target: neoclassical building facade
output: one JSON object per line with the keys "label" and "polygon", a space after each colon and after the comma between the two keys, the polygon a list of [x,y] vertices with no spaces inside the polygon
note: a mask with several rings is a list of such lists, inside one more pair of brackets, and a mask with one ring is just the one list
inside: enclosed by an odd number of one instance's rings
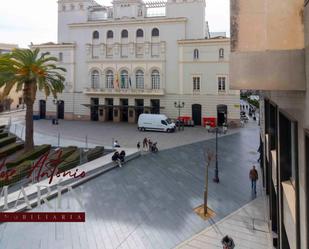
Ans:
{"label": "neoclassical building facade", "polygon": [[144,2],[140,0],[114,0],[112,6],[102,6],[91,0],[58,0],[58,44],[48,43],[34,46],[59,58],[59,64],[67,69],[65,87],[64,92],[55,100],[51,98],[46,99],[43,93],[38,93],[34,109],[41,118],[58,115],[59,118],[101,121],[128,122],[136,122],[140,113],[162,113],[171,118],[177,118],[179,114],[174,102],[184,104],[181,110],[181,116],[189,116],[193,118],[196,124],[201,124],[204,117],[223,117],[229,120],[239,120],[239,91],[229,89],[229,56],[230,50],[229,39],[224,37],[210,38],[208,30],[208,26],[205,20],[205,0],[176,0]]}

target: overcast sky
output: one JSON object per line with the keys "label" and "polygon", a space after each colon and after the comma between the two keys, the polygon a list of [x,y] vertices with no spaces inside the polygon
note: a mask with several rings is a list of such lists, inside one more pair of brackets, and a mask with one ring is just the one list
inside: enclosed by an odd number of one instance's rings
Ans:
{"label": "overcast sky", "polygon": [[[57,42],[57,0],[10,0],[8,1],[1,1],[0,16],[0,43],[15,43],[22,47],[27,47],[31,42],[36,43],[40,43],[52,41]],[[206,0],[206,19],[209,23],[210,29],[211,32],[222,31],[229,33],[229,0]],[[110,0],[97,0],[98,3],[110,5]]]}

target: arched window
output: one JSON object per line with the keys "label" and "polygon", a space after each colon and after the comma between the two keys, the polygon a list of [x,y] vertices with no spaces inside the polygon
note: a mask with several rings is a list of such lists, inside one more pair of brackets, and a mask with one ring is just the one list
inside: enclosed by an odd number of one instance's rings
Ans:
{"label": "arched window", "polygon": [[99,32],[98,31],[94,31],[92,35],[92,38],[95,39],[99,39]]}
{"label": "arched window", "polygon": [[158,70],[153,70],[151,74],[151,77],[152,89],[160,89],[160,75]]}
{"label": "arched window", "polygon": [[98,70],[93,70],[91,74],[91,88],[96,89],[100,88],[99,87],[99,83],[100,79],[99,78],[99,74]]}
{"label": "arched window", "polygon": [[121,38],[128,38],[128,31],[126,30],[122,30],[121,34]]}
{"label": "arched window", "polygon": [[144,89],[144,74],[142,70],[137,70],[136,73],[136,88],[139,89]]}
{"label": "arched window", "polygon": [[219,50],[219,58],[222,59],[224,58],[224,50],[225,49],[221,48]]}
{"label": "arched window", "polygon": [[193,55],[194,59],[199,59],[199,50],[198,49],[194,49],[194,54]]}
{"label": "arched window", "polygon": [[106,73],[106,88],[114,88],[114,75],[112,70],[108,70]]}
{"label": "arched window", "polygon": [[128,72],[127,70],[122,70],[120,76],[120,88],[128,88],[129,83]]}
{"label": "arched window", "polygon": [[136,32],[136,37],[143,37],[144,35],[143,34],[143,30],[142,29],[138,29]]}
{"label": "arched window", "polygon": [[110,39],[108,38],[113,38],[113,32],[114,31],[111,30],[107,31],[107,38]]}
{"label": "arched window", "polygon": [[153,28],[152,31],[152,37],[158,37],[159,35],[159,30],[157,28]]}

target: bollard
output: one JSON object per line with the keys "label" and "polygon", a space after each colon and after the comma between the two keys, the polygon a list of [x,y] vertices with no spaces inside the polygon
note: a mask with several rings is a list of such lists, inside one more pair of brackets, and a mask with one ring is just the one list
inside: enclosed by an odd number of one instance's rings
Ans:
{"label": "bollard", "polygon": [[58,133],[58,149],[60,146],[60,133]]}
{"label": "bollard", "polygon": [[24,126],[22,126],[21,135],[21,137],[19,138],[23,139],[23,136]]}
{"label": "bollard", "polygon": [[86,134],[85,141],[85,148],[88,149],[88,136]]}

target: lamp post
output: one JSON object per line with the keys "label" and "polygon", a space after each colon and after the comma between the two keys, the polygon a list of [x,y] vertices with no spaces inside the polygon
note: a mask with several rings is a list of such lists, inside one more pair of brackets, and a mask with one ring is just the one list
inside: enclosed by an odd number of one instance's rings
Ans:
{"label": "lamp post", "polygon": [[219,183],[219,177],[218,162],[218,126],[216,126],[216,149],[215,158],[216,162],[215,165],[215,175],[213,179],[214,182]]}
{"label": "lamp post", "polygon": [[[183,102],[177,101],[179,102],[174,102],[175,109],[176,107],[178,110],[178,119],[180,116],[180,111],[183,107],[184,109],[185,103]],[[178,130],[180,130],[180,119],[179,121]]]}

